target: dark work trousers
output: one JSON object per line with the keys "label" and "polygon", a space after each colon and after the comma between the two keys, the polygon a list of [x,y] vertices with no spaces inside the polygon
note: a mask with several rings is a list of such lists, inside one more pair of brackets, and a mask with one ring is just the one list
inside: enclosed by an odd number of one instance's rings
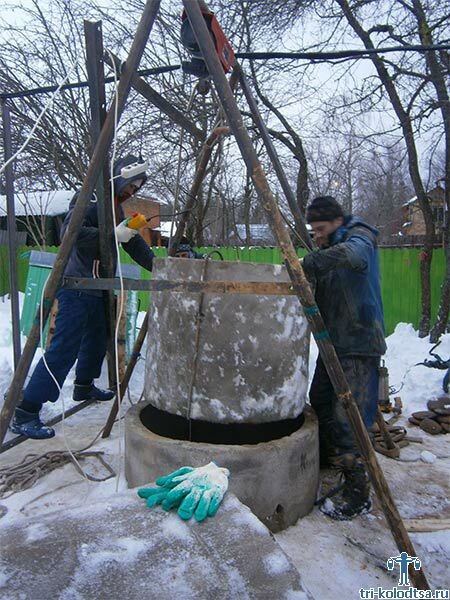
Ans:
{"label": "dark work trousers", "polygon": [[[74,364],[77,359],[76,374],[76,380],[87,382],[99,377],[103,360],[106,352],[106,321],[103,297],[91,295],[74,290],[62,289],[57,292],[58,308],[55,324],[55,330],[48,349],[45,353],[45,359],[51,371],[61,387]],[[41,357],[24,391],[23,399],[26,405],[34,405],[37,412],[46,401],[55,402],[60,394]]]}
{"label": "dark work trousers", "polygon": [[[321,463],[326,464],[328,458],[334,454],[340,455],[349,453],[356,456],[360,455],[346,411],[338,400],[322,360],[319,356],[309,394],[311,404],[317,415],[319,422],[319,438]],[[343,357],[339,359],[352,394],[360,412],[363,421],[367,429],[372,426],[376,418],[378,401],[378,370],[380,358],[376,357],[361,357]]]}

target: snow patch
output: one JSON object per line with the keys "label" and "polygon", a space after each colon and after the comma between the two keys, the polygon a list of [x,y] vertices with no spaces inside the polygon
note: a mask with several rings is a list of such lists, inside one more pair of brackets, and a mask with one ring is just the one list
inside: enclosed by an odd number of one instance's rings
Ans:
{"label": "snow patch", "polygon": [[290,565],[288,560],[285,554],[280,551],[276,551],[265,557],[263,561],[266,569],[272,575],[277,576],[281,575],[286,572],[290,570]]}
{"label": "snow patch", "polygon": [[29,526],[26,533],[27,537],[26,536],[27,542],[34,542],[45,539],[49,533],[48,529],[44,526],[38,523]]}
{"label": "snow patch", "polygon": [[433,464],[436,460],[436,455],[429,451],[425,450],[421,452],[420,457],[423,462]]}
{"label": "snow patch", "polygon": [[184,521],[174,514],[170,514],[167,518],[162,521],[161,526],[164,536],[171,538],[183,540],[189,540],[192,536],[188,527]]}
{"label": "snow patch", "polygon": [[[261,521],[255,517],[250,510],[244,513],[242,511],[237,514],[233,514],[232,519],[233,523],[234,523],[241,527],[245,526],[249,527],[257,533],[263,535],[268,535],[268,531]],[[232,478],[232,472],[231,475]]]}
{"label": "snow patch", "polygon": [[133,562],[138,556],[141,553],[153,545],[153,541],[145,542],[135,538],[124,537],[120,538],[113,538],[105,540],[105,544],[99,542],[88,544],[83,542],[80,547],[79,552],[81,562],[89,564],[89,569],[96,570],[106,564],[114,562],[127,563]]}

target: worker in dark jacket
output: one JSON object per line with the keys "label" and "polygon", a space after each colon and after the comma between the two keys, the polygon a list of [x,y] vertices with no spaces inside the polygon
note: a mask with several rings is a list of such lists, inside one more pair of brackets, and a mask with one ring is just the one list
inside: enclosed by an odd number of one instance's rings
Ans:
{"label": "worker in dark jacket", "polygon": [[[43,358],[38,363],[23,393],[22,401],[16,409],[11,425],[11,431],[35,439],[54,437],[55,431],[41,422],[39,412],[45,402],[54,402],[58,399],[60,390],[69,372],[77,360],[73,396],[74,401],[97,400],[111,400],[114,396],[114,391],[98,389],[93,380],[99,377],[106,352],[107,334],[103,292],[99,290],[79,290],[61,288],[57,293],[58,307],[54,334]],[[114,200],[117,225],[115,231],[117,240],[131,257],[147,270],[151,271],[154,254],[137,231],[126,226],[122,203],[136,193],[146,180],[145,165],[132,154],[115,163],[112,185],[112,195]],[[65,269],[64,275],[70,277],[95,278],[103,275],[100,260],[98,215],[95,195],[87,207],[83,223]],[[66,230],[78,197],[78,192],[73,199],[62,228],[63,235]]]}
{"label": "worker in dark jacket", "polygon": [[[302,264],[308,278],[315,280],[315,293],[316,301],[365,425],[369,429],[373,424],[376,416],[378,400],[378,372],[380,357],[386,352],[377,242],[377,230],[355,216],[345,215],[337,201],[332,196],[323,196],[314,199],[308,207],[306,217],[311,226],[318,248],[303,259]],[[350,518],[370,508],[369,481],[364,463],[361,458],[345,410],[337,398],[323,362],[319,355],[310,391],[310,401],[318,416],[319,428],[320,459],[322,467],[332,463],[341,467],[344,475],[344,487],[321,506],[322,511],[337,519]]]}

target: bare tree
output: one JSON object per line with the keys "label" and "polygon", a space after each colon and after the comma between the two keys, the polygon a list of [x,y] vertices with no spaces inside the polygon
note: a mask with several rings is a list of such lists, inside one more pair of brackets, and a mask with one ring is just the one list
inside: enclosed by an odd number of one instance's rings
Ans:
{"label": "bare tree", "polygon": [[[422,173],[418,148],[419,142],[429,130],[428,121],[443,132],[445,122],[441,110],[447,102],[439,77],[443,77],[443,63],[439,62],[439,74],[433,74],[429,64],[431,54],[436,61],[441,61],[438,53],[430,52],[421,53],[405,52],[390,56],[375,52],[380,46],[391,44],[407,47],[412,44],[438,42],[445,39],[445,27],[450,17],[438,2],[428,2],[426,12],[418,0],[409,4],[400,0],[388,3],[365,0],[354,2],[347,0],[335,0],[317,5],[320,16],[326,22],[328,31],[332,31],[334,43],[349,39],[350,31],[361,42],[364,48],[372,52],[369,57],[374,70],[359,81],[353,78],[349,80],[356,83],[352,91],[353,101],[343,103],[335,102],[335,110],[347,111],[347,116],[378,111],[393,112],[397,118],[398,128],[403,138],[407,153],[409,175],[424,218],[426,229],[426,239],[421,256],[421,281],[422,293],[419,335],[426,336],[430,329],[431,308],[430,266],[433,252],[434,228],[432,214]],[[354,77],[352,70],[344,65],[341,71],[348,77]],[[427,38],[423,37],[423,31],[427,31]],[[351,30],[345,28],[346,22]],[[378,133],[384,130],[379,128]]]}

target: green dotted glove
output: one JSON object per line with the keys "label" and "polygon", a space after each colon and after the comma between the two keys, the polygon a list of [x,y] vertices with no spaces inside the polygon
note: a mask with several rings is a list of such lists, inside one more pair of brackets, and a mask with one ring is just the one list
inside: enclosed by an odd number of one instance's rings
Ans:
{"label": "green dotted glove", "polygon": [[182,519],[187,520],[194,516],[197,521],[202,521],[208,516],[212,517],[216,514],[224,495],[228,488],[228,481],[229,471],[225,468],[218,467],[213,461],[199,468],[183,467],[172,473],[156,480],[157,488],[142,488],[138,490],[138,495],[147,500],[147,506],[153,507],[160,503],[165,510],[170,510],[178,506],[178,514]]}

